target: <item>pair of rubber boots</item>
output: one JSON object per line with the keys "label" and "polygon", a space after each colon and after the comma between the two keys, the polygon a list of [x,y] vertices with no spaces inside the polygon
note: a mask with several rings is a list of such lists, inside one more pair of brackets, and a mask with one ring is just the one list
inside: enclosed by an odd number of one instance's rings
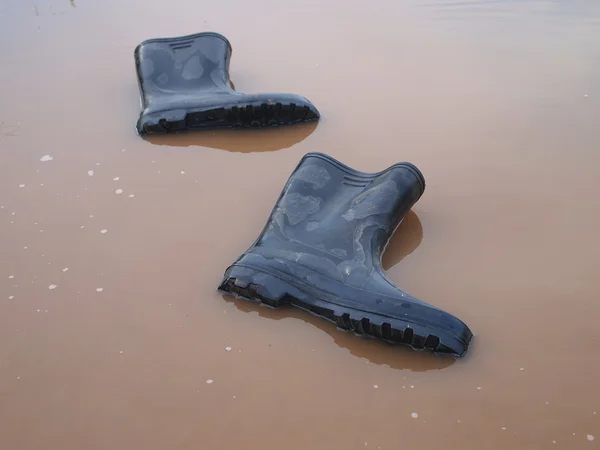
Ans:
{"label": "pair of rubber boots", "polygon": [[[389,239],[406,214],[424,192],[425,182],[422,173],[411,163],[398,163],[381,172],[370,174],[357,171],[322,153],[309,153],[303,157],[286,184],[262,232],[250,248],[227,269],[218,290],[275,307],[290,304],[334,322],[339,328],[397,343],[403,343],[420,350],[427,349],[439,354],[464,355],[473,336],[469,328],[457,318],[398,289],[386,276],[381,264],[381,256]],[[139,133],[161,133],[189,129],[275,126],[319,119],[319,112],[307,99],[293,94],[241,95],[230,88],[228,74],[231,46],[225,37],[215,33],[202,33],[180,38],[154,39],[140,44],[135,52],[143,109],[137,127]]]}

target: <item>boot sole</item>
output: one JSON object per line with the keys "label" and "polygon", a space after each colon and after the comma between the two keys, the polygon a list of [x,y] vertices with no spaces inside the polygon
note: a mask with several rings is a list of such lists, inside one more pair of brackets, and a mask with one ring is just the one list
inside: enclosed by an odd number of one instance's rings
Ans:
{"label": "boot sole", "polygon": [[275,308],[289,304],[323,318],[337,325],[339,329],[351,331],[359,335],[365,335],[391,343],[408,345],[415,350],[428,350],[434,353],[462,357],[468,349],[472,335],[465,344],[459,337],[432,325],[406,321],[373,312],[359,310],[336,304],[323,299],[318,290],[295,279],[294,284],[266,271],[247,266],[233,265],[226,272],[218,290],[223,293],[266,305]]}
{"label": "boot sole", "polygon": [[140,135],[153,134],[161,134],[189,130],[210,130],[228,128],[259,128],[274,127],[318,120],[320,116],[318,112],[305,105],[298,106],[294,103],[262,103],[230,105],[222,107],[211,107],[191,112],[181,110],[153,113],[146,115],[138,122],[137,130]]}

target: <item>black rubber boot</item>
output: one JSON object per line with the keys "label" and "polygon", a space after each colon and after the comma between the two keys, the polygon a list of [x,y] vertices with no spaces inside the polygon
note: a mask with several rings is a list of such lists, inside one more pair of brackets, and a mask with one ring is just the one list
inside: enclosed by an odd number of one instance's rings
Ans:
{"label": "black rubber boot", "polygon": [[139,134],[162,133],[191,129],[211,129],[235,127],[250,127],[255,128],[284,125],[316,120],[320,117],[319,112],[306,98],[293,94],[269,94],[249,95],[236,92],[230,87],[229,68],[232,49],[228,40],[218,33],[200,33],[191,36],[146,40],[135,49],[135,58],[142,105],[142,111],[136,127]]}
{"label": "black rubber boot", "polygon": [[371,174],[356,171],[324,154],[308,153],[300,162],[286,184],[264,229],[254,244],[226,271],[218,290],[276,307],[289,303],[335,322],[339,328],[373,336],[388,341],[408,344],[414,348],[461,356],[467,351],[472,335],[468,327],[456,317],[400,291],[386,276],[381,265],[381,257],[386,244],[403,217],[423,193],[425,185],[421,172],[411,163],[398,163],[379,173]]}

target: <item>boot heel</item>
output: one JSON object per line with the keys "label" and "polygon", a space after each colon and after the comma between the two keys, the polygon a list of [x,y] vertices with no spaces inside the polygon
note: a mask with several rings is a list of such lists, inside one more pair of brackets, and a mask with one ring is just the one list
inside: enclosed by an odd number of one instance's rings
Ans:
{"label": "boot heel", "polygon": [[268,306],[275,308],[287,303],[286,297],[293,288],[282,280],[272,275],[253,268],[238,266],[232,266],[226,271],[218,290],[226,294],[242,297],[248,300],[257,301]]}

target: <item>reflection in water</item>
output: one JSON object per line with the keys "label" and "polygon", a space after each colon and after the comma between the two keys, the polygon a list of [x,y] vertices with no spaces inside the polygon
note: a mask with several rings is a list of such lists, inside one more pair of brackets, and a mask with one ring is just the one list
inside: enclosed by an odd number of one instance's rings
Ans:
{"label": "reflection in water", "polygon": [[455,363],[455,358],[443,355],[437,356],[430,352],[420,352],[403,345],[389,344],[367,336],[358,336],[353,333],[337,329],[335,325],[322,318],[314,316],[304,311],[289,306],[285,306],[275,309],[263,306],[257,303],[241,299],[236,299],[228,295],[222,295],[225,301],[234,303],[237,309],[244,312],[255,312],[262,317],[277,320],[292,318],[302,320],[320,329],[330,335],[338,346],[348,349],[350,353],[360,358],[364,358],[372,363],[380,365],[386,365],[394,369],[407,370],[418,372],[443,369]]}
{"label": "reflection in water", "polygon": [[[313,316],[306,312],[292,307],[284,307],[277,309],[267,308],[256,303],[243,300],[235,300],[231,296],[223,295],[224,300],[234,303],[237,309],[244,312],[257,312],[260,316],[276,320],[292,318],[300,319],[315,326],[330,335],[338,346],[348,349],[350,353],[361,358],[365,358],[371,362],[380,365],[386,365],[395,369],[406,369],[419,372],[446,368],[455,362],[455,358],[446,356],[437,356],[429,352],[421,352],[415,351],[405,346],[385,343],[367,336],[357,336],[352,333],[337,329],[335,325],[322,318]],[[410,211],[392,236],[384,254],[383,263],[385,270],[390,268],[416,249],[422,240],[422,226],[416,214]]]}
{"label": "reflection in water", "polygon": [[218,130],[193,131],[162,135],[154,135],[143,138],[154,145],[174,146],[194,146],[207,147],[229,151],[245,153],[275,151],[291,147],[307,138],[318,127],[318,122],[310,122],[288,126],[284,126],[275,128],[234,130],[236,129]]}
{"label": "reflection in water", "polygon": [[423,231],[421,223],[417,215],[411,210],[406,214],[402,223],[398,226],[387,245],[384,253],[382,257],[382,265],[384,270],[388,270],[414,251],[421,243],[423,235]]}
{"label": "reflection in water", "polygon": [[[178,146],[194,146],[207,147],[229,151],[245,153],[275,151],[290,147],[302,141],[312,134],[318,125],[318,121],[286,126],[274,128],[256,129],[244,129],[240,130],[234,129],[217,130],[189,131],[164,135],[153,135],[143,138],[154,145]],[[232,90],[236,91],[234,83],[230,80],[230,86]]]}

